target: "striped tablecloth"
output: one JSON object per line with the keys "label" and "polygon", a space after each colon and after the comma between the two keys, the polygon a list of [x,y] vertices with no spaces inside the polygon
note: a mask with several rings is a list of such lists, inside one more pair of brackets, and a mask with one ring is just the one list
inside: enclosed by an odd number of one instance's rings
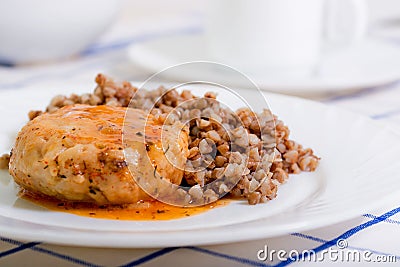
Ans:
{"label": "striped tablecloth", "polygon": [[[398,201],[372,212],[345,222],[320,229],[299,233],[293,233],[279,237],[255,241],[203,247],[179,247],[156,249],[106,249],[59,246],[37,242],[23,242],[0,236],[0,266],[193,266],[283,266],[290,265],[307,266],[311,264],[303,250],[314,250],[319,257],[325,256],[324,262],[311,263],[323,265],[335,264],[354,265],[358,262],[341,260],[339,256],[327,256],[329,251],[351,250],[370,255],[368,266],[398,266],[393,261],[400,262],[400,195]],[[197,13],[196,9],[187,4],[185,8],[175,9],[166,4],[161,5],[167,11],[157,16],[144,15],[132,4],[127,8],[118,20],[102,38],[77,57],[67,61],[31,66],[0,66],[0,89],[12,89],[71,83],[80,83],[92,85],[93,77],[100,71],[123,79],[142,81],[150,75],[128,61],[126,55],[126,48],[136,43],[151,40],[172,34],[189,34],[201,31],[201,14]],[[392,125],[394,130],[400,129],[400,82],[393,82],[379,87],[367,88],[346,94],[318,96],[317,101],[351,110]],[[258,259],[266,245],[269,250],[283,250],[287,252],[294,250],[300,252],[298,257],[281,261],[276,256],[272,262]],[[366,265],[367,261],[360,261],[362,266]],[[398,44],[400,50],[400,35]]]}

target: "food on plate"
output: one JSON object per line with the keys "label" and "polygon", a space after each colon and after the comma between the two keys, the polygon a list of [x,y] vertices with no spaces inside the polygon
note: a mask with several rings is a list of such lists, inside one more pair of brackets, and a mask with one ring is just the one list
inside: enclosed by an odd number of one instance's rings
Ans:
{"label": "food on plate", "polygon": [[[32,192],[54,197],[61,200],[84,202],[93,202],[99,204],[117,204],[132,203],[145,199],[149,199],[149,195],[142,191],[132,178],[128,168],[128,164],[124,157],[122,138],[122,129],[126,108],[107,106],[72,105],[61,108],[52,113],[46,113],[29,122],[19,133],[11,157],[9,169],[17,184]],[[129,142],[132,153],[147,155],[146,149],[151,160],[160,174],[174,184],[180,184],[183,176],[183,170],[188,152],[188,136],[186,131],[182,131],[179,123],[169,126],[165,126],[164,136],[170,145],[167,153],[175,155],[174,166],[167,160],[160,144],[162,128],[152,117],[148,118],[143,110],[132,110],[133,116],[129,116],[125,121],[131,128],[134,134],[127,134],[123,137]],[[153,170],[141,162],[140,157],[135,167],[142,174]],[[144,130],[146,126],[146,136],[144,141]]]}
{"label": "food on plate", "polygon": [[0,169],[8,169],[9,159],[10,161],[10,155],[8,154],[2,154],[4,155],[0,156]]}
{"label": "food on plate", "polygon": [[212,209],[225,206],[231,203],[231,199],[227,198],[221,199],[215,202],[205,205],[188,208],[169,205],[159,201],[151,200],[142,200],[135,203],[112,205],[99,205],[95,203],[62,201],[55,198],[45,196],[30,192],[28,190],[24,190],[18,195],[23,199],[36,204],[49,210],[60,212],[66,212],[76,215],[102,219],[127,220],[143,221],[154,220],[165,220],[178,219],[188,217],[212,210]]}
{"label": "food on plate", "polygon": [[[142,176],[139,172],[129,173],[133,163],[124,158],[123,150],[128,151],[131,145],[138,155],[150,154],[151,164],[140,164],[133,170],[152,171],[157,170],[158,174],[174,184],[192,187],[187,192],[175,191],[180,194],[186,194],[188,203],[200,199],[217,200],[219,192],[226,193],[237,198],[246,198],[250,204],[266,202],[276,197],[278,186],[288,179],[289,174],[316,170],[319,160],[311,148],[306,148],[289,138],[289,128],[267,109],[257,113],[247,108],[242,108],[232,113],[217,101],[217,95],[211,92],[205,93],[204,97],[194,96],[188,89],[180,92],[162,87],[151,91],[139,90],[127,82],[118,83],[100,73],[96,78],[97,86],[92,94],[56,96],[52,99],[45,112],[32,110],[29,114],[30,121],[20,132],[12,152],[10,164],[10,172],[17,183],[27,190],[64,200],[102,204],[127,204],[149,199],[130,176]],[[138,128],[148,127],[153,130],[154,136],[148,135],[146,131],[128,135],[127,142],[122,142],[122,126],[125,114],[136,114],[137,118],[126,116],[129,124],[138,124],[141,118],[148,114],[148,125],[139,125]],[[161,127],[169,128],[170,137],[165,139],[168,149],[160,149],[164,141],[160,138]],[[221,182],[217,182],[215,187],[205,191],[200,190],[205,186],[217,181],[222,176],[229,178]],[[238,177],[238,182],[229,190],[230,178]]]}

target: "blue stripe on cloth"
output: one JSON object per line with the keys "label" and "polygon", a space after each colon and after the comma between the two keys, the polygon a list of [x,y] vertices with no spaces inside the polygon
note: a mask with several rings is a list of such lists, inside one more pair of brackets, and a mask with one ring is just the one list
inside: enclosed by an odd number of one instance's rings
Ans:
{"label": "blue stripe on cloth", "polygon": [[[43,248],[37,246],[33,246],[28,248],[29,249],[38,252],[42,253],[58,258],[65,260],[78,265],[90,267],[100,267],[102,266],[98,265],[76,258],[63,254],[59,253]],[[21,245],[24,243],[19,241],[4,237],[0,237],[0,240],[4,242],[16,245]]]}
{"label": "blue stripe on cloth", "polygon": [[[385,219],[384,222],[392,224],[395,224],[400,225],[400,221],[391,219]],[[363,216],[365,217],[374,219],[378,217],[377,216],[370,214],[364,214]]]}
{"label": "blue stripe on cloth", "polygon": [[3,67],[11,68],[15,66],[15,64],[11,62],[5,61],[0,59],[0,66]]}
{"label": "blue stripe on cloth", "polygon": [[[387,253],[383,252],[360,247],[348,246],[347,248],[355,250],[364,251],[369,251],[373,253],[378,255],[393,256],[400,260],[400,256]],[[316,237],[300,233],[292,233],[291,235],[299,237],[306,239],[312,240],[317,242],[324,243],[328,242],[328,241],[323,239],[317,238]]]}
{"label": "blue stripe on cloth", "polygon": [[151,33],[143,34],[120,40],[104,44],[96,44],[91,46],[87,49],[80,54],[85,56],[90,55],[107,52],[124,48],[132,44],[137,43],[145,42],[153,40],[160,38],[181,35],[186,35],[199,34],[203,31],[202,27],[197,26],[191,27],[169,30],[171,31],[166,31]]}
{"label": "blue stripe on cloth", "polygon": [[370,116],[372,119],[383,119],[398,115],[400,114],[400,109],[397,109],[389,111],[379,114],[377,114]]}
{"label": "blue stripe on cloth", "polygon": [[173,251],[179,249],[179,247],[171,247],[167,248],[164,248],[162,249],[145,256],[135,260],[129,263],[120,266],[123,267],[129,267],[138,266],[149,261],[153,260],[157,258]]}
{"label": "blue stripe on cloth", "polygon": [[[92,67],[98,67],[103,60],[105,63],[100,65],[104,68],[105,64],[109,65],[116,62],[120,62],[122,60],[119,58],[108,59],[105,60],[103,59],[96,60],[95,62],[92,61],[73,69],[66,72],[56,73],[48,73],[48,72],[39,74],[26,78],[20,80],[15,82],[5,83],[0,83],[0,89],[14,89],[23,87],[27,85],[44,80],[46,81],[50,79],[61,78],[65,79],[77,74],[81,74],[82,70],[86,70]],[[148,41],[159,38],[167,36],[175,35],[196,34],[201,32],[201,28],[197,27],[191,27],[178,30],[143,35],[134,37],[124,40],[120,40],[117,42],[101,45],[94,46],[83,52],[84,57],[85,56],[118,49],[123,48],[131,44],[136,43]]]}
{"label": "blue stripe on cloth", "polygon": [[250,266],[257,266],[266,267],[271,266],[261,262],[255,261],[245,258],[239,257],[217,252],[202,248],[198,247],[185,247],[186,249],[190,249],[196,251],[206,254],[222,258],[233,261]]}
{"label": "blue stripe on cloth", "polygon": [[0,252],[0,258],[19,252],[24,250],[35,246],[41,243],[39,242],[28,242],[30,243],[26,243],[12,249],[10,249],[6,251]]}
{"label": "blue stripe on cloth", "polygon": [[390,83],[383,85],[379,86],[375,86],[358,90],[352,93],[344,95],[336,96],[326,99],[320,102],[326,103],[330,103],[339,102],[343,100],[354,99],[370,95],[371,94],[378,92],[388,91],[398,89],[400,88],[398,85],[400,84],[400,80],[397,80]]}
{"label": "blue stripe on cloth", "polygon": [[63,254],[43,248],[39,247],[32,247],[31,249],[37,252],[43,253],[60,259],[79,265],[83,266],[92,267],[101,267],[101,265],[99,265],[86,261],[79,259],[78,258]]}
{"label": "blue stripe on cloth", "polygon": [[[347,238],[364,229],[378,223],[383,221],[391,223],[400,224],[400,222],[398,221],[387,219],[400,211],[400,207],[378,217],[370,214],[363,215],[366,217],[372,218],[373,220],[353,228],[336,238],[329,241],[323,240],[323,239],[299,233],[294,233],[291,235],[309,239],[318,242],[325,244],[313,249],[316,253],[329,247],[336,245],[337,240]],[[40,247],[36,247],[37,242],[33,242],[25,244],[21,242],[8,238],[0,237],[1,241],[20,246],[18,247],[1,253],[0,256],[6,256],[25,249],[29,249],[65,260],[82,266],[95,267],[101,266],[83,260],[59,253]],[[229,255],[197,247],[185,247],[188,249],[223,258],[251,266],[268,266],[267,264],[244,258]],[[137,266],[164,255],[179,248],[173,247],[175,248],[165,248],[150,254],[122,266]],[[368,250],[375,254],[386,255],[392,255],[389,254],[364,248],[350,247],[349,248],[360,250]],[[288,260],[273,266],[286,266],[294,261]],[[396,256],[397,259],[400,259],[400,256]],[[301,254],[300,256],[297,260],[301,259]]]}
{"label": "blue stripe on cloth", "polygon": [[11,244],[16,245],[20,245],[24,243],[22,242],[8,238],[4,237],[0,237],[0,241],[1,241]]}
{"label": "blue stripe on cloth", "polygon": [[303,238],[307,239],[321,243],[325,243],[328,241],[326,240],[312,236],[301,233],[293,233],[290,235]]}
{"label": "blue stripe on cloth", "polygon": [[[330,247],[335,246],[338,240],[342,239],[346,239],[363,230],[371,226],[381,222],[390,217],[400,212],[400,207],[398,207],[386,213],[367,222],[359,225],[349,230],[344,233],[333,239],[328,241],[321,245],[312,249],[315,253],[317,253]],[[300,260],[307,255],[303,253],[298,256],[299,257],[294,257],[294,259],[288,259],[279,263],[279,264],[275,265],[275,267],[282,266],[286,266],[296,261]]]}
{"label": "blue stripe on cloth", "polygon": [[[223,258],[225,259],[234,261],[245,265],[252,266],[271,266],[261,262],[255,261],[245,258],[234,256],[213,251],[202,248],[196,247],[186,247],[184,248],[190,249],[207,254],[214,256]],[[312,240],[321,243],[325,243],[329,241],[323,239],[304,234],[300,233],[292,233],[291,235],[303,238]],[[349,249],[353,249],[363,251],[367,251],[367,250],[375,254],[380,255],[391,256],[394,254],[390,254],[379,251],[363,248],[358,247],[348,246]],[[395,255],[396,259],[400,260],[400,256]]]}

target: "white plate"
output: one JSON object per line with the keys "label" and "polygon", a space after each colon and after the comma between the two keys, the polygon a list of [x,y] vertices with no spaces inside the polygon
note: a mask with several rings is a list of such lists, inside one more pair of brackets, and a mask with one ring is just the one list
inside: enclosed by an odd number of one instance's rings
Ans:
{"label": "white plate", "polygon": [[[0,173],[0,234],[17,239],[43,241],[51,243],[86,246],[125,247],[155,247],[211,244],[231,242],[276,236],[290,232],[311,229],[339,222],[361,214],[390,202],[398,194],[400,186],[400,176],[397,171],[400,165],[395,159],[400,148],[399,137],[388,129],[366,118],[331,107],[308,101],[290,97],[271,94],[266,94],[274,112],[290,126],[293,138],[306,146],[311,146],[322,159],[317,172],[291,176],[288,182],[279,188],[278,197],[269,203],[251,206],[238,202],[193,217],[171,221],[145,222],[101,220],[45,210],[15,196],[15,187],[9,175],[5,172]],[[12,116],[2,116],[0,121],[4,129],[0,136],[0,151],[8,150],[17,131],[26,121],[27,110],[44,107],[52,95],[62,92],[70,92],[59,86],[59,89],[28,89],[0,92],[0,114],[12,114]],[[250,96],[259,97],[254,91],[240,91]],[[74,92],[91,91],[77,86]]]}
{"label": "white plate", "polygon": [[[322,54],[318,71],[313,75],[306,76],[290,75],[284,76],[261,71],[257,74],[244,72],[262,89],[275,92],[300,95],[329,93],[354,90],[373,86],[377,86],[392,82],[400,78],[400,48],[392,44],[377,40],[367,39],[347,48],[341,48],[334,52]],[[183,35],[163,38],[152,41],[132,45],[128,50],[128,54],[132,62],[154,72],[158,72],[168,67],[185,62],[211,60],[205,53],[205,41],[203,35]],[[228,76],[221,70],[210,69],[205,71],[204,76],[214,80],[216,76],[225,77],[224,82],[229,85],[239,87],[248,86],[232,77]],[[181,80],[191,79],[199,74],[182,71],[174,77],[165,77],[170,79]]]}

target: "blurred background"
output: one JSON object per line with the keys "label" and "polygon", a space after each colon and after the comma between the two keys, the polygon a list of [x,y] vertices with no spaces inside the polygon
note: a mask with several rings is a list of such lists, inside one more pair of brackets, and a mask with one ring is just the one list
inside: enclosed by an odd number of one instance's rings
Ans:
{"label": "blurred background", "polygon": [[[34,69],[53,64],[67,64],[77,61],[87,61],[93,58],[112,58],[111,62],[99,62],[98,69],[94,68],[93,72],[101,70],[124,79],[143,79],[149,76],[149,68],[144,68],[142,62],[137,62],[133,59],[128,60],[127,50],[137,44],[141,44],[161,38],[177,35],[195,35],[204,31],[204,19],[207,6],[206,1],[192,0],[188,1],[180,0],[165,1],[157,0],[141,1],[135,0],[114,1],[118,8],[114,11],[111,4],[103,10],[99,10],[104,3],[100,0],[97,5],[81,4],[82,14],[66,14],[68,22],[83,21],[81,17],[86,16],[94,20],[98,16],[105,19],[97,19],[97,24],[106,23],[106,27],[96,30],[97,36],[93,36],[92,40],[71,55],[64,55],[60,58],[40,60],[23,60],[24,49],[20,49],[21,60],[14,60],[1,55],[0,59],[3,66],[2,71],[8,66],[30,69],[34,73]],[[391,42],[400,43],[400,2],[395,0],[365,0],[368,7],[368,36],[383,38]],[[11,3],[16,3],[14,9],[22,5],[23,1],[12,1],[2,0],[3,13],[7,12]],[[0,27],[0,32],[19,28],[14,25],[16,21],[8,21]],[[69,42],[79,42],[82,36],[72,36],[79,39],[66,41],[63,50],[68,50]],[[49,20],[49,24],[58,24],[59,31],[63,32],[65,26],[61,23]],[[87,30],[82,26],[86,36],[92,31],[94,25],[87,25]],[[24,45],[28,47],[35,43],[33,35]],[[34,0],[36,5],[45,4],[49,1]],[[41,31],[45,32],[48,25],[41,25]],[[24,20],[29,21],[33,15],[26,15]],[[22,47],[20,43],[15,43],[19,39],[16,39],[13,46]],[[4,42],[6,38],[2,35],[4,39],[0,47],[5,46]],[[29,14],[35,13],[35,9],[29,11]],[[20,34],[15,30],[13,36]],[[79,13],[75,7],[73,13]],[[69,13],[67,7],[64,13]],[[56,35],[53,39],[60,38]],[[11,45],[13,40],[8,40]],[[11,16],[16,17],[14,12]]]}
{"label": "blurred background", "polygon": [[[67,1],[68,5],[64,6],[61,15],[50,10],[52,1],[40,0],[26,1],[20,0],[14,1],[2,0],[2,19],[4,23],[0,23],[0,33],[3,39],[0,43],[0,89],[7,89],[20,86],[29,86],[35,83],[54,84],[66,82],[92,86],[94,77],[99,71],[120,79],[135,81],[143,81],[152,74],[171,65],[193,60],[213,60],[207,54],[204,40],[206,16],[210,8],[206,1],[190,0],[173,0],[168,2],[159,0],[140,1],[134,0],[81,2]],[[323,53],[312,75],[298,77],[263,73],[263,69],[254,73],[240,68],[263,89],[275,92],[296,95],[316,99],[324,98],[392,83],[400,78],[400,2],[395,0],[359,0],[366,4],[367,22],[366,32],[361,41],[344,49],[339,49],[333,53]],[[48,13],[39,20],[33,16],[40,11]],[[16,12],[23,4],[29,12]],[[164,77],[169,81],[177,77]],[[33,8],[43,3],[41,9]],[[32,10],[26,4],[31,2]],[[226,14],[220,11],[222,18]]]}

